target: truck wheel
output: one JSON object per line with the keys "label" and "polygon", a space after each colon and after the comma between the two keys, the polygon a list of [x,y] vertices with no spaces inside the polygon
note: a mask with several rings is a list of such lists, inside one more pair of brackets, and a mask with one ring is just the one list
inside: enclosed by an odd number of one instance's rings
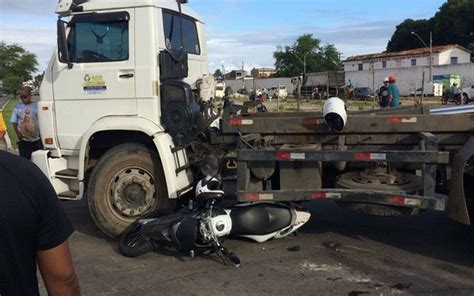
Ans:
{"label": "truck wheel", "polygon": [[119,236],[127,226],[143,215],[159,208],[172,208],[176,201],[168,198],[165,178],[158,155],[143,145],[137,144],[123,144],[111,149],[102,156],[91,174],[87,191],[89,210],[94,221],[101,231],[110,237],[115,238]]}

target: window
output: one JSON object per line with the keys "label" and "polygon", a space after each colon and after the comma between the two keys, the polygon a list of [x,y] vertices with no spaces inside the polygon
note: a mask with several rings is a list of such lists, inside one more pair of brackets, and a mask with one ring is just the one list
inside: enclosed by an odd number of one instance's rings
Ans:
{"label": "window", "polygon": [[358,70],[361,71],[363,70],[363,64],[361,63],[359,64],[358,65]]}
{"label": "window", "polygon": [[411,59],[411,66],[416,66],[417,63],[415,62],[417,62],[416,59]]}
{"label": "window", "polygon": [[[179,15],[175,13],[168,11],[163,10],[163,23],[165,40],[165,44],[168,50],[179,50],[181,41],[180,30],[180,22]],[[199,41],[196,24],[194,20],[188,17],[183,16],[182,22],[183,28],[182,27],[183,37],[183,47],[185,52],[191,54],[200,54],[200,48]]]}
{"label": "window", "polygon": [[396,59],[395,62],[397,68],[400,68],[402,63],[402,60],[400,59]]}
{"label": "window", "polygon": [[118,13],[96,14],[84,14],[76,16],[70,21],[68,25],[71,29],[67,39],[69,56],[71,62],[82,63],[119,61],[127,60],[129,57],[129,40],[128,27],[129,15],[125,12]]}
{"label": "window", "polygon": [[382,68],[387,68],[387,62],[386,61],[382,61]]}
{"label": "window", "polygon": [[458,57],[451,57],[450,65],[451,64],[452,65],[456,65],[458,62]]}

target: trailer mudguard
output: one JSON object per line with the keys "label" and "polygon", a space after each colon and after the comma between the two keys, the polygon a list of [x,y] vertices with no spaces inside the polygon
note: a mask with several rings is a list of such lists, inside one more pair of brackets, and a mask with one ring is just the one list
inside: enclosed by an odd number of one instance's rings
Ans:
{"label": "trailer mudguard", "polygon": [[468,161],[474,154],[474,137],[471,137],[455,155],[453,161],[451,179],[449,185],[449,196],[447,206],[447,213],[449,218],[462,224],[471,225],[469,214],[466,203],[464,188],[464,172],[465,166]]}

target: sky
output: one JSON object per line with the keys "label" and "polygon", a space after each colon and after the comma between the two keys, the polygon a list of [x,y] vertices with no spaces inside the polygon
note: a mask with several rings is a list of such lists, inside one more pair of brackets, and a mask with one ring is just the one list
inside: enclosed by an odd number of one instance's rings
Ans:
{"label": "sky", "polygon": [[[384,3],[378,0],[196,0],[189,0],[188,6],[197,12],[206,23],[206,34],[209,57],[209,71],[213,72],[218,68],[228,71],[240,68],[243,61],[246,71],[256,67],[274,67],[273,53],[278,46],[292,45],[298,37],[304,34],[312,34],[324,44],[334,44],[344,58],[355,55],[381,52],[385,50],[388,41],[395,30],[396,25],[408,18],[414,19],[431,18],[446,0],[400,0]],[[56,43],[56,16],[54,12],[58,0],[0,0],[0,40],[8,44],[16,43],[38,56],[38,72],[42,72],[46,67]]]}

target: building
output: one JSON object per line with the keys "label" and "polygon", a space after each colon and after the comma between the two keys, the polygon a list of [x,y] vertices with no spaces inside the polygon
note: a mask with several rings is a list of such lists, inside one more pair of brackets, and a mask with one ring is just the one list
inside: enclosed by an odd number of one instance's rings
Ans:
{"label": "building", "polygon": [[276,73],[276,70],[273,68],[253,68],[251,71],[251,76],[257,78],[266,78],[270,77]]}
{"label": "building", "polygon": [[244,79],[245,75],[246,75],[246,71],[244,70],[234,70],[230,72],[229,72],[223,75],[225,80],[229,80]]}
{"label": "building", "polygon": [[[430,53],[429,49],[424,47],[415,49],[396,52],[387,52],[372,54],[354,56],[347,58],[344,62],[344,67],[346,83],[350,80],[357,86],[364,87],[370,87],[377,90],[385,76],[394,75],[398,78],[397,83],[402,95],[408,95],[413,91],[422,85],[423,77],[425,82],[432,80],[434,77],[429,77],[430,69]],[[471,84],[474,80],[474,66],[470,58],[472,52],[458,45],[444,45],[432,47],[432,76],[443,75],[461,75],[464,84]]]}
{"label": "building", "polygon": [[[344,72],[371,70],[402,68],[408,68],[422,66],[429,66],[430,51],[427,47],[395,52],[387,52],[355,56],[347,58],[344,62]],[[436,46],[432,48],[432,65],[453,65],[466,63],[470,63],[470,58],[471,52],[465,48],[458,45],[444,45],[442,46]]]}

